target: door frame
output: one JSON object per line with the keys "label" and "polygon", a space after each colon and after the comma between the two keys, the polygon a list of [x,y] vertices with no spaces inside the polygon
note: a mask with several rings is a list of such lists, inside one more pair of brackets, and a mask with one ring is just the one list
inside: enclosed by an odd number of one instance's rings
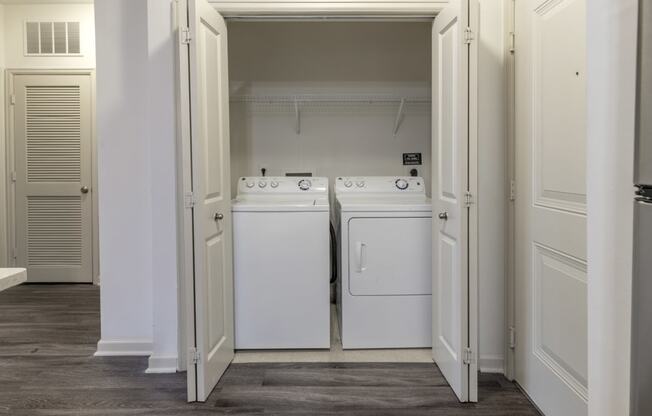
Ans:
{"label": "door frame", "polygon": [[[189,101],[189,87],[186,83],[189,78],[189,48],[185,47],[182,28],[187,27],[187,0],[176,0],[176,5],[173,34],[178,60],[175,60],[175,81],[177,116],[176,164],[178,287],[178,371],[187,371],[187,377],[197,379],[196,369],[193,363],[196,338],[194,301],[193,230],[192,210],[188,209],[188,195],[192,195],[192,168],[190,134],[190,112],[181,104]],[[274,4],[233,2],[225,3],[208,0],[218,13],[222,14],[228,22],[230,17],[261,21],[321,21],[325,19],[352,21],[433,21],[437,14],[448,4],[448,0],[438,1],[424,8],[422,3],[376,3],[352,2],[334,9],[326,7],[324,3],[316,3],[312,6],[306,2],[297,2],[285,7],[274,7]],[[468,312],[476,317],[469,329],[470,336],[474,338],[474,345],[478,345],[479,329],[478,304],[479,249],[478,228],[478,201],[473,201],[469,210],[469,296],[474,296],[476,301]],[[474,134],[469,139],[469,182],[470,192],[475,198],[478,194],[478,154],[477,149],[478,141],[477,122],[478,104],[476,99],[474,106],[469,109]],[[197,391],[188,389],[188,402],[196,401]],[[478,72],[478,58],[469,70]],[[480,351],[473,351],[477,366]],[[479,86],[470,86],[476,94]],[[474,47],[478,49],[478,40],[476,39]],[[474,19],[480,18],[477,10]],[[474,377],[477,384],[477,373]]]}
{"label": "door frame", "polygon": [[15,186],[11,178],[11,173],[15,171],[14,116],[14,108],[9,99],[14,91],[14,80],[16,76],[25,75],[74,75],[89,76],[91,83],[91,206],[92,219],[91,224],[92,248],[92,283],[96,285],[100,284],[99,267],[99,248],[98,192],[96,114],[95,68],[81,68],[79,69],[6,69],[4,101],[5,105],[5,162],[6,166],[5,173],[6,180],[0,184],[0,194],[3,190],[6,196],[7,220],[6,240],[7,244],[7,254],[8,265],[15,266],[14,250],[16,246],[15,211]]}
{"label": "door frame", "polygon": [[505,52],[506,100],[506,179],[505,177],[508,192],[507,223],[506,237],[507,245],[506,249],[505,310],[505,328],[504,371],[506,379],[513,381],[515,377],[515,288],[516,278],[515,274],[516,254],[515,238],[516,228],[515,202],[516,194],[516,142],[515,131],[516,75],[514,40],[515,34],[515,0],[507,0],[508,3],[505,12],[506,29],[505,34]]}

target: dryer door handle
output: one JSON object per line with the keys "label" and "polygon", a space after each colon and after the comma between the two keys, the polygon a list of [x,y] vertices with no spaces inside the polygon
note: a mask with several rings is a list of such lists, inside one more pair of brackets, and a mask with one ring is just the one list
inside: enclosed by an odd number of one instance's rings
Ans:
{"label": "dryer door handle", "polygon": [[364,272],[367,268],[365,265],[366,261],[366,249],[367,245],[363,242],[358,241],[356,249],[357,250],[358,262],[358,272],[360,273]]}

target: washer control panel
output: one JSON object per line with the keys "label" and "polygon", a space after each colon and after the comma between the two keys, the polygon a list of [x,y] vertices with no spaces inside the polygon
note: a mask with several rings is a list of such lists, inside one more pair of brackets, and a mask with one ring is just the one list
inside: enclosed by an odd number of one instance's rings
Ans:
{"label": "washer control panel", "polygon": [[376,176],[372,177],[337,177],[335,183],[335,193],[348,193],[353,194],[357,193],[372,194],[382,194],[391,193],[398,194],[402,193],[419,194],[425,194],[425,185],[422,177],[409,177],[397,176],[395,177]]}
{"label": "washer control panel", "polygon": [[238,181],[238,194],[286,194],[315,193],[328,193],[328,179],[321,177],[241,177]]}

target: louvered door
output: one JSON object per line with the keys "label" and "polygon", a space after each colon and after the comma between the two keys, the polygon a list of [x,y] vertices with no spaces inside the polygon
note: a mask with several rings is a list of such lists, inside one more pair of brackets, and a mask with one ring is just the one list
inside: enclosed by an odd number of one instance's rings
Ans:
{"label": "louvered door", "polygon": [[27,268],[29,282],[92,282],[92,240],[91,149],[92,126],[91,119],[91,80],[89,75],[16,75],[13,79],[13,141],[15,152],[15,207],[16,265]]}

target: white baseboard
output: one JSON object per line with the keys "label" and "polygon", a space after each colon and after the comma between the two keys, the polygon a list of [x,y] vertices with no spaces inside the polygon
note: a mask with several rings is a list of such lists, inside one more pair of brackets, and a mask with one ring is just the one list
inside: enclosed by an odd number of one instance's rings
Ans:
{"label": "white baseboard", "polygon": [[151,374],[172,373],[177,372],[178,360],[177,356],[160,356],[150,355],[148,363],[148,368],[145,373]]}
{"label": "white baseboard", "polygon": [[479,364],[480,372],[485,373],[495,373],[504,374],[504,357],[501,355],[481,355],[479,360]]}
{"label": "white baseboard", "polygon": [[148,340],[127,339],[129,340],[100,340],[97,345],[97,350],[94,355],[97,356],[148,356],[152,354],[152,342]]}

